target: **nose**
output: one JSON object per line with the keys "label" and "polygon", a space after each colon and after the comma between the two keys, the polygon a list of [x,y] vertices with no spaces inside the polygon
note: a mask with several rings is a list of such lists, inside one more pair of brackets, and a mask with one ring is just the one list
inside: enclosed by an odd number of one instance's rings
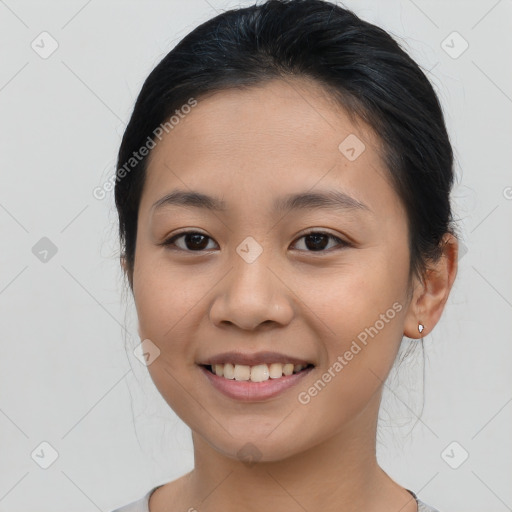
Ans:
{"label": "nose", "polygon": [[278,276],[279,272],[273,268],[271,262],[262,255],[252,263],[248,263],[235,254],[232,268],[218,286],[210,311],[210,319],[217,326],[234,325],[244,330],[253,330],[264,325],[284,326],[290,322],[294,314],[293,304],[291,299],[292,293]]}

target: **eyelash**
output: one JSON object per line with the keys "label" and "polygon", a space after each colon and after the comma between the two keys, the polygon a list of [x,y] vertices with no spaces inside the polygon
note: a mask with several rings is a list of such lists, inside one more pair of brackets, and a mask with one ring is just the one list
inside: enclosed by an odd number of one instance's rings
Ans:
{"label": "eyelash", "polygon": [[[329,253],[335,250],[339,250],[343,248],[353,246],[348,242],[341,239],[328,232],[320,231],[315,231],[313,230],[301,235],[297,240],[299,240],[310,235],[316,234],[325,235],[331,240],[335,240],[341,247],[324,250],[314,251],[303,250],[303,252],[318,253]],[[166,240],[160,245],[171,248],[171,250],[176,250],[184,252],[195,253],[207,252],[209,251],[204,249],[195,251],[193,250],[183,249],[176,246],[175,241],[176,240],[190,234],[196,234],[201,235],[212,240],[209,236],[197,231],[186,231],[175,235],[172,237]]]}

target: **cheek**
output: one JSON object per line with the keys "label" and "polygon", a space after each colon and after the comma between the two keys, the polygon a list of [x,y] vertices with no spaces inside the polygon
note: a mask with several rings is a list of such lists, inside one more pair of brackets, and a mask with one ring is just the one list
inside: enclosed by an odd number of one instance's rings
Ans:
{"label": "cheek", "polygon": [[[397,301],[402,305],[406,280],[405,269],[391,263],[383,256],[377,254],[369,258],[362,256],[338,268],[334,267],[323,273],[314,272],[304,273],[302,277],[296,281],[295,286],[304,304],[322,320],[326,328],[326,332],[335,337],[345,340],[349,337],[354,336],[366,327],[374,324],[381,314],[385,314]],[[395,317],[395,310],[390,313]]]}
{"label": "cheek", "polygon": [[182,270],[180,272],[161,261],[153,260],[141,251],[137,267],[134,273],[134,297],[137,313],[141,340],[149,339],[161,350],[158,356],[147,368],[151,378],[162,397],[175,412],[190,426],[196,417],[201,417],[201,411],[193,409],[195,401],[189,397],[195,396],[194,379],[190,377],[191,371],[196,371],[189,341],[196,325],[193,313],[204,294],[201,287]]}
{"label": "cheek", "polygon": [[[194,309],[200,302],[201,298],[204,294],[201,287],[183,271],[179,272],[175,269],[170,268],[165,262],[151,261],[141,254],[134,275],[134,299],[136,307],[139,327],[139,334],[142,339],[148,339],[155,343],[160,350],[159,362],[148,366],[151,373],[160,365],[172,372],[179,372],[183,369],[183,360],[191,360],[187,355],[187,335],[194,327],[190,325]],[[165,383],[165,373],[162,378]]]}
{"label": "cheek", "polygon": [[[322,329],[325,358],[321,364],[323,372],[330,369],[337,376],[326,375],[330,391],[325,392],[318,405],[327,407],[329,399],[336,400],[335,395],[343,396],[344,412],[360,406],[377,390],[385,379],[394,361],[402,338],[404,317],[406,309],[404,299],[407,267],[401,267],[399,260],[395,264],[382,252],[375,251],[370,258],[359,258],[353,263],[330,273],[330,275],[302,281],[302,297],[309,310],[315,312],[316,324]],[[332,368],[337,360],[339,364]]]}
{"label": "cheek", "polygon": [[134,298],[141,327],[150,330],[155,335],[160,338],[186,315],[200,300],[204,286],[191,277],[190,272],[185,269],[170,265],[164,257],[155,255],[142,249],[139,254],[134,273]]}

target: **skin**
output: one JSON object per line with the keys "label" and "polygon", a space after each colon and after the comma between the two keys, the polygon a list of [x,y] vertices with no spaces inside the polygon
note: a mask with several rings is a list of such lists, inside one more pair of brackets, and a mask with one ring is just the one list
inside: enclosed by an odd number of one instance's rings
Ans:
{"label": "skin", "polygon": [[[363,121],[355,122],[322,88],[309,80],[297,79],[277,80],[243,90],[222,91],[199,99],[197,106],[152,150],[140,205],[134,269],[131,274],[141,339],[150,339],[162,352],[147,368],[161,395],[192,431],[196,467],[188,474],[155,490],[150,499],[150,512],[196,509],[200,511],[278,510],[301,511],[417,511],[415,500],[379,467],[376,460],[376,428],[383,383],[393,363],[403,336],[415,338],[428,335],[440,318],[457,272],[457,240],[447,233],[442,259],[432,264],[424,280],[410,279],[406,213],[391,185],[380,151],[380,139]],[[239,348],[249,351],[273,350],[301,357],[316,365],[300,384],[273,398],[256,403],[243,403],[219,394],[204,377],[195,363],[210,356]],[[368,205],[369,211],[316,209],[277,213],[272,210],[273,199],[289,193],[337,189]],[[361,331],[372,325],[397,302],[402,308],[307,405],[298,402],[297,394],[306,390],[344,354]],[[224,212],[172,205],[155,210],[153,204],[176,188],[197,191],[222,198],[229,208]],[[359,157],[351,162],[337,148],[349,134],[354,134],[367,146]],[[254,262],[248,264],[235,250],[248,235],[254,238],[264,250]],[[175,247],[160,245],[182,230],[207,234],[202,253],[182,236]],[[327,232],[351,245],[341,245],[334,239],[327,239],[324,251],[313,251],[304,232]],[[247,443],[252,443],[259,452],[257,464],[245,464],[236,453]],[[426,326],[422,334],[417,331],[419,321]]]}

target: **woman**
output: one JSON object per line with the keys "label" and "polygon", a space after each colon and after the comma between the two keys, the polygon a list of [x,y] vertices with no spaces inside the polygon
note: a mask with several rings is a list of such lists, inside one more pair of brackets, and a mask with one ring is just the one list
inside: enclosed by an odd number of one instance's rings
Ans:
{"label": "woman", "polygon": [[404,336],[420,340],[438,323],[456,275],[458,245],[450,207],[453,155],[438,99],[423,72],[385,31],[324,0],[270,0],[260,5],[224,12],[190,32],[151,72],[139,95],[120,147],[115,195],[119,218],[123,265],[137,309],[142,348],[151,378],[167,403],[192,430],[195,469],[178,479],[147,491],[145,497],[116,511],[276,510],[400,512],[435,511],[388,476],[376,463],[376,428],[383,386]]}

